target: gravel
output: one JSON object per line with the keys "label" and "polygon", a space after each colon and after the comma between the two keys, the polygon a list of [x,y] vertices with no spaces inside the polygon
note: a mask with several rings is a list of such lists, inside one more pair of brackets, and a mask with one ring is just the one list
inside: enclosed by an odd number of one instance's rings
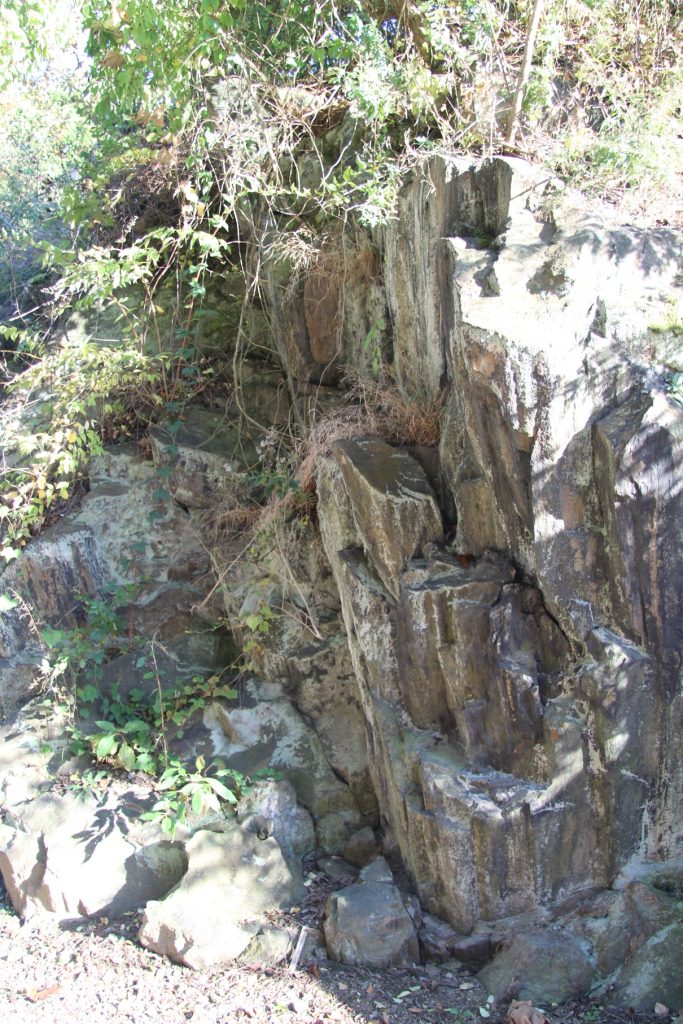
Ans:
{"label": "gravel", "polygon": [[[486,1024],[503,1024],[507,1007],[487,1006],[486,994],[479,983],[455,962],[406,970],[373,971],[348,967],[304,953],[295,974],[285,964],[276,967],[256,964],[192,971],[138,946],[139,914],[60,925],[46,914],[22,924],[9,906],[0,882],[0,1024],[184,1024],[189,1021],[199,1024],[426,1024],[484,1024],[479,1006],[489,1013]],[[550,1024],[647,1024],[655,1018],[615,1011],[585,1001],[549,1011]]]}

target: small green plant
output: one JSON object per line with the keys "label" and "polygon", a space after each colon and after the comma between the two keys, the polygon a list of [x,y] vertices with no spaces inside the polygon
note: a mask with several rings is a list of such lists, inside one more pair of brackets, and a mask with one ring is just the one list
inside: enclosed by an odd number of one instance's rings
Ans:
{"label": "small green plant", "polygon": [[243,774],[227,768],[219,761],[215,761],[207,768],[204,757],[197,757],[193,771],[188,768],[185,763],[176,758],[171,758],[155,786],[156,791],[163,794],[155,803],[150,811],[144,813],[141,819],[159,822],[163,832],[173,837],[178,825],[184,823],[190,810],[196,815],[211,812],[220,813],[222,802],[235,806],[247,786]]}
{"label": "small green plant", "polygon": [[683,335],[683,301],[672,298],[667,301],[663,308],[663,315],[656,321],[650,324],[650,330],[659,333],[671,332],[675,335]]}
{"label": "small green plant", "polygon": [[[219,811],[222,804],[233,805],[246,785],[244,777],[218,762],[208,765],[199,757],[192,770],[169,751],[169,744],[183,736],[186,723],[209,702],[218,698],[234,699],[238,693],[217,674],[207,678],[198,675],[171,690],[163,688],[159,675],[154,643],[143,643],[129,631],[116,609],[132,600],[138,584],[108,587],[108,591],[79,600],[83,622],[69,629],[45,628],[41,635],[47,649],[43,668],[52,692],[52,702],[69,714],[70,749],[74,754],[92,756],[96,768],[73,775],[70,788],[82,798],[103,792],[116,770],[145,773],[161,795],[144,819],[159,821],[164,832],[173,835],[177,824],[186,820],[188,812]],[[134,665],[143,685],[131,687],[123,697],[117,684],[102,687],[102,667],[112,658],[131,651],[136,655]]]}
{"label": "small green plant", "polygon": [[249,632],[242,646],[242,652],[245,660],[244,669],[253,671],[257,668],[262,650],[262,638],[270,633],[277,615],[272,607],[263,599],[254,611],[243,616],[240,624]]}
{"label": "small green plant", "polygon": [[678,404],[683,406],[683,372],[676,372],[672,374],[670,379],[667,384],[667,390],[670,395]]}
{"label": "small green plant", "polygon": [[108,787],[111,780],[110,774],[103,770],[94,771],[90,770],[74,773],[70,776],[69,785],[69,790],[80,800],[85,800],[91,798],[99,799]]}

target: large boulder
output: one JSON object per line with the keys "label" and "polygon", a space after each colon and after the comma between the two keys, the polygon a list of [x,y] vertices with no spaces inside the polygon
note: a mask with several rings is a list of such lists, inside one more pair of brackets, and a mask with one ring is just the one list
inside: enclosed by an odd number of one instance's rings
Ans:
{"label": "large boulder", "polygon": [[570,933],[562,930],[540,930],[521,931],[511,936],[509,943],[477,976],[486,990],[501,1002],[510,998],[529,999],[536,1005],[559,1003],[571,998],[584,995],[590,988],[594,975],[594,965],[589,954],[589,946],[582,943]]}
{"label": "large boulder", "polygon": [[242,954],[262,929],[268,912],[294,904],[302,892],[291,873],[276,840],[271,837],[262,839],[237,824],[219,832],[200,830],[187,842],[188,870],[177,888],[164,900],[149,902],[146,906],[140,931],[140,940],[144,946],[193,968],[203,968],[214,964],[231,962]]}
{"label": "large boulder", "polygon": [[674,1012],[683,1008],[683,973],[681,969],[681,956],[683,949],[683,921],[677,921],[658,931],[647,940],[621,968],[611,981],[608,990],[610,1003],[626,1008],[631,1007],[638,1011],[653,1012],[657,1003],[661,1003]]}
{"label": "large boulder", "polygon": [[101,802],[91,797],[79,801],[72,795],[60,796],[46,794],[16,809],[11,816],[14,826],[0,823],[0,870],[14,908],[24,918],[38,912],[48,912],[61,919],[120,914],[141,907],[149,900],[161,897],[178,882],[186,870],[187,860],[182,845],[161,839],[154,829],[146,828],[146,841],[142,843],[140,834],[132,836],[126,801],[119,802],[112,794]]}

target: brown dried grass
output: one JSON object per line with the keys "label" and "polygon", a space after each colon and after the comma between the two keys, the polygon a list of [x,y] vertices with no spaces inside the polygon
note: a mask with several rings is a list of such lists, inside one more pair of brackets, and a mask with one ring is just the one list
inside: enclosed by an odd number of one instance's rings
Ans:
{"label": "brown dried grass", "polygon": [[316,473],[319,460],[330,455],[337,441],[379,437],[396,446],[435,446],[439,442],[442,399],[427,401],[406,397],[393,377],[385,368],[379,381],[362,376],[354,370],[348,370],[345,377],[347,388],[343,401],[332,411],[327,411],[312,419],[304,433],[293,441],[288,461],[288,471],[296,486],[284,493],[273,493],[261,504],[242,504],[213,510],[210,526],[216,535],[239,536],[263,531],[292,516],[314,516],[316,500]]}

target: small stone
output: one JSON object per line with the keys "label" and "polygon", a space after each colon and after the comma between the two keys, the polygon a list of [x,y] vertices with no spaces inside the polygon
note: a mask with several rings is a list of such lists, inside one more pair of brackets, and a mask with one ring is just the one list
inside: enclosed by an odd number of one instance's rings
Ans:
{"label": "small stone", "polygon": [[363,965],[376,969],[413,966],[420,958],[415,930],[396,886],[385,881],[360,881],[331,895],[327,901],[324,928],[328,951],[331,957],[344,963]]}
{"label": "small stone", "polygon": [[370,827],[365,827],[353,833],[344,847],[342,848],[341,853],[344,859],[357,866],[362,867],[370,862],[375,856],[377,852],[377,844],[374,832]]}
{"label": "small stone", "polygon": [[393,884],[393,875],[386,861],[383,857],[377,857],[374,861],[366,866],[360,873],[360,878],[366,882],[372,882],[386,884]]}

